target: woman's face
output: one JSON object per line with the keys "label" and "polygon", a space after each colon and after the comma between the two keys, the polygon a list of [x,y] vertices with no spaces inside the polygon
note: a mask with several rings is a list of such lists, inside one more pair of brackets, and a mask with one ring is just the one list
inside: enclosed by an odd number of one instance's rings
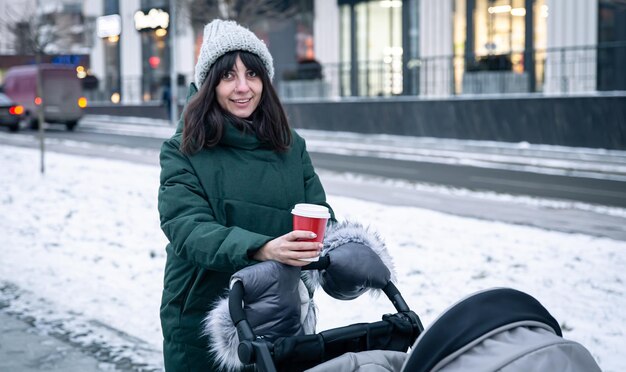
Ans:
{"label": "woman's face", "polygon": [[246,118],[250,117],[257,107],[260,101],[263,89],[263,84],[260,77],[254,72],[246,67],[238,55],[234,66],[223,74],[219,83],[216,88],[216,95],[219,105],[225,110],[237,117],[242,118]]}

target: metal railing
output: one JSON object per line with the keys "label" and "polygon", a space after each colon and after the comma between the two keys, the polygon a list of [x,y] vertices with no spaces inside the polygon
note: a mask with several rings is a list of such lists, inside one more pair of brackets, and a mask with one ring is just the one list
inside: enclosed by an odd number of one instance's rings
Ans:
{"label": "metal railing", "polygon": [[[321,64],[314,62],[292,65],[276,64],[275,86],[282,100],[322,99],[337,99],[367,97],[416,96],[425,98],[479,95],[492,95],[534,93],[568,95],[604,91],[626,91],[626,41],[596,45],[545,49],[526,52],[517,52],[501,55],[467,56],[436,56],[410,60],[405,66],[399,58],[382,61],[360,61],[356,63],[335,63]],[[157,81],[149,84],[140,76],[126,76],[115,84],[103,80],[97,90],[85,91],[91,102],[111,102],[111,96],[121,87],[120,104],[137,104],[161,101],[163,87]],[[180,86],[179,98],[183,99],[186,91],[186,86]],[[525,66],[525,60],[535,61],[529,66]]]}
{"label": "metal railing", "polygon": [[[515,52],[509,54],[476,56],[434,56],[409,61],[405,68],[399,60],[375,61],[358,61],[355,72],[351,63],[340,63],[296,65],[281,65],[280,70],[285,72],[274,81],[283,99],[314,99],[323,98],[399,96],[443,97],[466,95],[536,93],[569,95],[601,91],[626,91],[626,41],[590,46],[579,46]],[[526,59],[535,63],[525,63]]]}
{"label": "metal railing", "polygon": [[[166,89],[164,84],[160,80],[156,81],[148,81],[144,77],[135,75],[122,77],[119,81],[110,81],[107,79],[101,79],[96,89],[84,89],[85,95],[89,101],[94,103],[121,104],[141,104],[147,102],[155,103],[163,101],[163,90]],[[184,99],[187,87],[185,86],[179,86],[179,99]]]}

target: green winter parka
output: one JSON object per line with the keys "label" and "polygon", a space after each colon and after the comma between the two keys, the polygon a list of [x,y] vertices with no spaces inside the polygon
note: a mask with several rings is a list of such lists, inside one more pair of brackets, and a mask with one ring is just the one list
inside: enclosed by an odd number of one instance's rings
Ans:
{"label": "green winter parka", "polygon": [[[328,206],[322,185],[314,170],[303,139],[292,130],[293,140],[290,149],[284,153],[275,152],[253,134],[241,132],[232,125],[227,125],[219,145],[188,157],[180,152],[182,118],[175,134],[162,145],[160,157],[161,168],[158,207],[162,229],[169,241],[166,248],[167,256],[160,313],[164,342],[165,367],[167,371],[205,371],[214,370],[208,350],[208,338],[201,335],[202,321],[216,300],[226,292],[230,276],[238,270],[255,263],[250,257],[267,242],[290,231],[292,227],[291,210],[295,204],[305,202]],[[198,91],[193,83],[189,89],[188,99]]]}

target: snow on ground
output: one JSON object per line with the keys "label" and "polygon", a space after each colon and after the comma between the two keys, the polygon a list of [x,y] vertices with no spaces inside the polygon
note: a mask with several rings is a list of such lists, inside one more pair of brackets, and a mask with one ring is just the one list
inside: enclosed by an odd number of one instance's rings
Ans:
{"label": "snow on ground", "polygon": [[[1,188],[0,303],[8,304],[7,310],[33,318],[40,329],[65,333],[71,342],[84,345],[99,344],[119,358],[127,358],[149,367],[162,368],[159,309],[166,240],[160,230],[156,204],[159,168],[111,160],[47,153],[47,174],[39,175],[39,156],[36,150],[4,146],[0,150]],[[588,348],[605,371],[619,371],[626,363],[622,350],[626,337],[626,297],[624,291],[626,279],[626,242],[458,217],[416,208],[394,207],[330,195],[329,199],[338,217],[357,220],[379,231],[386,241],[396,264],[399,287],[407,302],[421,317],[426,326],[450,305],[474,291],[495,286],[513,287],[535,296],[561,322],[565,337],[579,341]],[[320,317],[317,329],[322,330],[357,322],[380,320],[381,315],[394,310],[383,296],[376,299],[366,295],[354,301],[339,302],[320,292],[316,296]]]}

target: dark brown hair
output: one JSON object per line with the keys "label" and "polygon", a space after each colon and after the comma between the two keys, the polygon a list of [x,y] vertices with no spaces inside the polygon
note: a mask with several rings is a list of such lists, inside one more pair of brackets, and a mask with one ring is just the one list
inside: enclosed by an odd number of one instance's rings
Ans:
{"label": "dark brown hair", "polygon": [[[233,123],[240,130],[253,130],[261,142],[265,142],[276,151],[286,151],[292,142],[291,133],[286,115],[261,59],[254,54],[243,51],[233,51],[225,54],[215,61],[209,70],[205,80],[198,92],[192,99],[187,106],[184,113],[184,122],[180,150],[187,155],[192,155],[204,148],[216,147],[222,137],[227,120]],[[251,126],[244,119],[238,118],[221,108],[217,100],[215,91],[223,75],[235,66],[237,55],[246,67],[256,73],[261,79],[263,87],[259,105],[248,120],[252,121]]]}

